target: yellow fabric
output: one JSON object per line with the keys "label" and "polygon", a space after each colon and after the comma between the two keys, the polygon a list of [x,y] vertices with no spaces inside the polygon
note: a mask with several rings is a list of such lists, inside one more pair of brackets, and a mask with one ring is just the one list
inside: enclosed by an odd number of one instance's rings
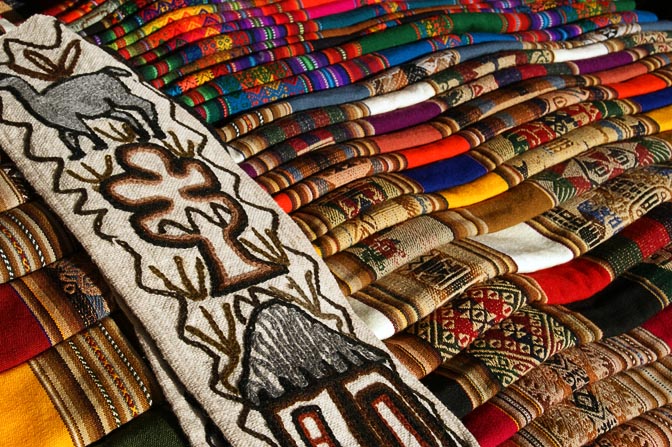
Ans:
{"label": "yellow fabric", "polygon": [[508,190],[510,186],[498,175],[493,173],[489,173],[484,176],[477,179],[469,183],[439,192],[447,201],[450,209],[474,204],[495,196]]}
{"label": "yellow fabric", "polygon": [[649,112],[644,113],[644,115],[654,120],[660,127],[659,132],[663,132],[667,131],[672,130],[672,106],[667,106],[662,108],[656,109]]}
{"label": "yellow fabric", "polygon": [[27,363],[25,363],[0,374],[0,429],[0,447],[27,447],[38,446],[61,447],[70,447],[74,445],[66,427],[47,394]]}

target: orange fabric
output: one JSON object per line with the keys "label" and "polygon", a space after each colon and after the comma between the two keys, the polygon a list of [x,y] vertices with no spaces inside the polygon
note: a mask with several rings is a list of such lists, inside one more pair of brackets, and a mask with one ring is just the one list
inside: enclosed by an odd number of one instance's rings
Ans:
{"label": "orange fabric", "polygon": [[[32,446],[45,445],[52,447],[69,447],[73,445],[68,431],[49,397],[27,363],[25,363],[0,374],[0,392],[3,396],[0,400],[0,414],[3,418],[0,422],[0,447]],[[45,444],[46,440],[50,441]]]}
{"label": "orange fabric", "polygon": [[471,149],[470,142],[460,135],[455,134],[441,140],[428,144],[400,151],[407,161],[407,169],[413,168],[441,160],[447,159],[466,152]]}
{"label": "orange fabric", "polygon": [[414,147],[415,146],[427,144],[440,140],[445,136],[434,127],[428,124],[421,125],[386,134],[375,136],[368,139],[377,145],[381,153],[391,152]]}
{"label": "orange fabric", "polygon": [[613,89],[618,93],[620,98],[625,98],[649,93],[660,90],[667,87],[666,83],[658,77],[652,74],[646,74],[624,82],[609,84],[606,86]]}

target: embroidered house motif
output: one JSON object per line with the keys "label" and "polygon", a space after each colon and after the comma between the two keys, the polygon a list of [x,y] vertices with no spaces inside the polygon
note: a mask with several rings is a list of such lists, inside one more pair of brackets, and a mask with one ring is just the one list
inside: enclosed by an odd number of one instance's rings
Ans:
{"label": "embroidered house motif", "polygon": [[[423,404],[412,390],[400,380],[388,355],[384,352],[333,330],[311,317],[295,305],[273,299],[256,309],[246,330],[242,377],[239,386],[243,397],[249,405],[261,412],[269,427],[281,445],[320,446],[373,445],[390,446],[454,446],[459,444],[449,436],[439,419]],[[284,327],[282,333],[276,331],[277,327]]]}

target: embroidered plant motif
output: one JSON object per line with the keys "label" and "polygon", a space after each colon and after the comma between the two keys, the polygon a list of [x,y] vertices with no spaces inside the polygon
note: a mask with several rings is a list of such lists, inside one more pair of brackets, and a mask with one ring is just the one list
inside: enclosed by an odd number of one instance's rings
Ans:
{"label": "embroidered plant motif", "polygon": [[198,248],[210,275],[211,293],[215,296],[223,295],[286,272],[286,268],[281,258],[259,248],[254,251],[264,254],[266,259],[256,256],[249,248],[250,243],[240,236],[249,225],[247,215],[239,202],[223,191],[218,179],[208,166],[200,160],[176,157],[168,150],[161,146],[150,144],[130,144],[118,147],[116,154],[118,162],[124,173],[103,180],[100,185],[100,193],[115,207],[132,213],[130,223],[137,234],[144,240],[158,246],[178,248]]}
{"label": "embroidered plant motif", "polygon": [[91,184],[94,191],[98,191],[100,182],[107,178],[112,174],[113,166],[112,158],[109,154],[104,157],[105,163],[105,169],[101,172],[96,171],[95,169],[86,163],[82,162],[81,163],[82,168],[90,174],[89,178],[68,168],[65,172],[72,177],[82,182]]}
{"label": "embroidered plant motif", "polygon": [[[60,49],[58,56],[48,57],[45,53],[46,47],[39,45],[34,45],[30,43],[11,39],[4,39],[3,48],[10,59],[7,64],[9,68],[18,73],[46,81],[53,81],[70,76],[73,74],[81,55],[81,45],[80,41],[74,40],[68,43],[62,50]],[[15,53],[21,54],[22,58],[33,66],[27,66],[16,61]],[[56,29],[56,40],[61,41],[62,30]]]}

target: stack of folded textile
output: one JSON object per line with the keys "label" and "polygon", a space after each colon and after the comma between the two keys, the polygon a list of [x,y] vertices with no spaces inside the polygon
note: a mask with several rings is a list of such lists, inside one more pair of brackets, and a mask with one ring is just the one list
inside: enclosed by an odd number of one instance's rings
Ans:
{"label": "stack of folded textile", "polygon": [[672,240],[672,23],[637,8],[634,0],[171,0],[67,0],[36,3],[0,2],[18,27],[0,20],[0,157],[0,410],[0,445],[105,446],[349,445],[672,446]]}

